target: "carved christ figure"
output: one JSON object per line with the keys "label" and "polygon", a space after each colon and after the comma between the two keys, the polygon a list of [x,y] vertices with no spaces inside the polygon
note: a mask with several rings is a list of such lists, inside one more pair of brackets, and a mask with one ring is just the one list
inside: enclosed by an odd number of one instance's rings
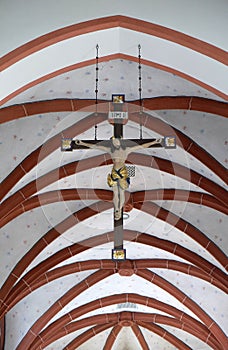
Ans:
{"label": "carved christ figure", "polygon": [[110,147],[94,144],[89,144],[80,140],[75,140],[75,143],[79,145],[85,146],[89,148],[101,150],[106,152],[110,154],[113,162],[113,166],[112,170],[110,174],[108,174],[107,181],[109,187],[112,187],[113,191],[114,216],[115,220],[120,220],[122,213],[122,209],[124,205],[125,199],[125,190],[129,187],[130,181],[125,163],[127,158],[130,153],[144,148],[148,148],[155,144],[160,144],[162,141],[162,139],[157,139],[153,141],[146,143],[142,145],[138,145],[131,147],[126,147],[123,140],[119,138],[112,137]]}

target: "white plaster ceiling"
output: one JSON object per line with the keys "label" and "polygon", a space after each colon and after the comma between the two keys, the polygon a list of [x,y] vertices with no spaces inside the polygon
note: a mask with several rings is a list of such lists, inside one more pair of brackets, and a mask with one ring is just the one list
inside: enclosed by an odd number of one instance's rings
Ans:
{"label": "white plaster ceiling", "polygon": [[[112,241],[93,246],[90,241],[88,249],[71,256],[71,246],[80,241],[83,248],[87,239],[93,240],[96,236],[105,235],[113,230],[113,214],[111,204],[96,214],[99,198],[74,200],[72,196],[69,200],[59,200],[32,208],[26,207],[26,201],[22,202],[26,209],[2,227],[0,237],[1,285],[8,279],[18,263],[27,255],[27,264],[12,286],[22,285],[29,292],[7,312],[5,318],[5,344],[2,350],[31,349],[25,340],[31,337],[42,340],[42,331],[61,317],[94,300],[120,294],[126,295],[122,302],[103,307],[100,300],[100,307],[79,316],[68,323],[96,315],[107,315],[127,311],[134,313],[154,314],[174,317],[163,311],[127,299],[131,293],[155,299],[175,308],[204,324],[209,331],[204,342],[184,330],[166,324],[156,323],[163,328],[162,337],[140,325],[139,328],[149,349],[168,350],[177,348],[165,337],[168,332],[183,342],[182,349],[211,349],[207,342],[219,332],[220,340],[227,331],[228,317],[227,310],[227,295],[222,288],[190,274],[190,270],[197,267],[197,263],[190,259],[191,253],[203,258],[205,264],[210,264],[210,271],[199,265],[200,272],[208,274],[212,282],[216,280],[214,272],[218,268],[226,276],[226,269],[214,255],[209,253],[208,247],[214,244],[226,256],[228,248],[227,227],[227,217],[225,213],[202,204],[176,200],[152,200],[151,204],[161,207],[170,213],[165,221],[144,211],[145,207],[132,209],[128,214],[129,218],[124,220],[124,229],[141,233],[153,238],[171,242],[175,249],[171,252],[163,248],[129,240],[124,241],[128,259],[136,262],[142,259],[148,259],[147,271],[152,274],[150,281],[137,275],[125,276],[113,273],[90,287],[90,276],[105,270],[97,267],[96,262],[102,260],[104,264],[111,259]],[[16,114],[12,121],[1,124],[1,155],[2,165],[0,175],[3,182],[15,168],[23,169],[23,160],[41,146],[53,136],[81,121],[87,122],[88,112],[82,111],[40,113],[17,119]],[[188,109],[171,110],[164,108],[146,113],[168,124],[181,132],[215,158],[225,171],[227,167],[227,121],[225,117],[206,112]],[[95,65],[90,64],[85,67],[74,69],[39,83],[17,94],[4,103],[2,108],[45,100],[66,99],[94,99]],[[175,74],[144,64],[142,70],[143,99],[164,96],[194,96],[224,102],[223,98],[213,92]],[[127,101],[138,100],[138,71],[136,61],[117,58],[99,63],[99,99],[109,101],[112,93],[125,93]],[[19,177],[3,198],[2,205],[4,210],[4,202],[16,193],[23,197],[23,188],[52,170],[76,161],[90,160],[100,156],[102,152],[86,150],[62,153],[59,144],[45,159],[41,160],[24,175]],[[136,176],[132,179],[129,193],[146,190],[169,189],[192,191],[202,194],[211,194],[212,189],[205,190],[201,183],[195,184],[190,181],[158,169],[136,164]],[[111,166],[102,166],[98,166],[54,181],[43,188],[38,185],[30,200],[38,195],[41,200],[43,194],[57,190],[81,188],[110,190],[106,183],[106,176]],[[210,180],[212,185],[218,185],[222,192],[227,184],[217,175],[215,170],[179,146],[174,150],[151,149],[138,152],[151,157],[156,157],[179,164]],[[123,327],[113,343],[112,350],[144,349],[130,327]],[[75,212],[83,212],[88,208],[95,210],[92,215],[64,230],[58,237],[48,244],[46,233],[53,228],[60,231],[61,223]],[[78,350],[105,349],[105,343],[113,330],[109,327],[80,345]],[[54,269],[86,261],[95,261],[86,271],[68,273],[49,282],[48,277]],[[68,344],[97,323],[69,333],[65,335],[44,348],[48,350],[65,350]],[[10,77],[16,70],[15,83],[11,80],[2,93],[5,97],[16,90],[15,86],[24,85],[17,78],[24,70],[17,72],[23,60],[7,71]],[[55,261],[32,281],[36,266],[53,261],[53,256],[64,249],[68,250],[63,259]],[[112,128],[108,121],[103,121],[97,127],[98,139],[109,139],[112,134]],[[49,317],[38,332],[32,326],[57,302],[59,311]],[[130,120],[125,126],[124,137],[136,139],[139,135],[139,125]],[[72,288],[76,290],[80,282],[88,286],[64,306],[62,296]],[[199,237],[205,236],[209,243],[203,246],[189,235],[187,226],[198,229]],[[74,137],[86,139],[94,138],[94,128],[84,124],[84,132],[75,133]],[[46,244],[28,264],[28,254],[42,237]],[[214,72],[208,71],[211,87],[218,88],[213,77],[221,73],[219,62],[213,62]],[[188,265],[188,274],[168,267],[172,260]],[[143,136],[147,138],[164,136],[155,130],[143,127]],[[176,288],[174,295],[166,290],[167,286],[156,285],[161,277]],[[149,260],[164,259],[167,268],[150,267]],[[32,292],[31,288],[36,281],[44,276],[47,282]],[[81,55],[94,57],[94,41],[90,46],[89,56],[81,43]],[[40,78],[40,68],[31,61],[33,77]],[[189,258],[178,253],[177,246],[181,246],[190,252]],[[189,53],[189,60],[184,63],[186,70],[195,70],[190,61],[193,56]],[[181,220],[185,220],[186,228],[182,230],[174,225]],[[55,62],[45,49],[39,53]],[[191,305],[199,306],[204,311],[200,314]],[[122,49],[125,54],[124,42],[116,42]],[[64,46],[59,45],[58,49],[64,57]],[[217,343],[213,349],[226,349]],[[134,49],[136,58],[138,41],[136,39]],[[89,34],[84,36],[87,44],[91,38]],[[185,304],[184,294],[192,303]],[[106,41],[107,49],[113,50],[110,43]],[[177,222],[169,223],[174,214]],[[173,60],[167,54],[167,65]],[[225,78],[219,86],[226,86]],[[72,62],[76,63],[77,59],[71,57]],[[195,71],[195,77],[201,79]],[[141,34],[146,43],[145,35]],[[71,46],[71,52],[76,48]],[[214,334],[214,324],[217,328]],[[31,281],[26,279],[30,275]]]}

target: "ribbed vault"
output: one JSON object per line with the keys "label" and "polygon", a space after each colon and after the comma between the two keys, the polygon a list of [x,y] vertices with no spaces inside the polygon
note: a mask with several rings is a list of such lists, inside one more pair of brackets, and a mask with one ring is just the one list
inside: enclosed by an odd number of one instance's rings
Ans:
{"label": "ribbed vault", "polygon": [[[1,264],[3,268],[0,295],[0,310],[1,350],[73,350],[102,349],[106,350],[151,349],[206,349],[224,350],[228,348],[227,335],[226,308],[228,287],[227,276],[227,241],[224,228],[227,217],[227,160],[222,149],[227,146],[225,130],[227,111],[226,97],[221,79],[226,61],[226,51],[211,44],[163,26],[123,15],[115,15],[90,20],[61,28],[30,41],[3,56],[0,63],[4,83],[11,78],[3,88],[0,115],[6,170],[2,169],[1,204]],[[148,150],[132,153],[126,163],[136,166],[136,174],[126,195],[123,239],[128,258],[121,262],[112,261],[111,256],[114,241],[112,192],[105,182],[112,163],[109,154],[85,150],[66,153],[60,151],[62,137],[92,139],[98,130],[99,139],[110,139],[112,128],[107,119],[111,98],[110,93],[120,93],[124,87],[129,100],[126,104],[129,114],[129,121],[124,127],[127,137],[137,138],[141,127],[146,138],[175,134],[178,148],[172,151]],[[137,96],[137,70],[138,59],[129,43],[140,39],[145,55],[142,59],[144,97],[141,102]],[[95,44],[91,46],[93,34],[104,44],[100,59],[99,85],[104,87],[98,99],[94,100]],[[156,41],[164,56],[159,58],[151,49]],[[26,70],[25,65],[36,67],[38,56],[43,62],[33,71]],[[188,57],[189,62],[173,58],[174,53]],[[68,57],[82,41],[85,45],[73,56]],[[153,90],[154,81],[161,83],[159,93]],[[122,35],[122,39],[111,45],[112,40]],[[208,66],[208,80],[202,73]],[[53,49],[60,59],[53,60]],[[27,73],[21,79],[21,68]],[[43,98],[43,91],[47,91],[47,98]],[[195,68],[190,67],[191,59]]]}

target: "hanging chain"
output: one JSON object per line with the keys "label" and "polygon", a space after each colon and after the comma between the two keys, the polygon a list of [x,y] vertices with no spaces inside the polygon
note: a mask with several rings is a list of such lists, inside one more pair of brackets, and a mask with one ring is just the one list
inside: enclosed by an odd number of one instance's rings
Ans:
{"label": "hanging chain", "polygon": [[141,46],[139,43],[138,48],[138,62],[139,78],[139,89],[138,87],[139,94],[140,110],[139,115],[140,113],[140,139],[142,139],[142,83],[141,66]]}
{"label": "hanging chain", "polygon": [[99,57],[98,56],[99,45],[97,43],[96,48],[96,80],[95,97],[96,95],[95,100],[96,105],[95,120],[95,131],[94,129],[95,134],[94,136],[96,141],[97,139],[97,112],[98,96],[98,70],[99,72],[98,61]]}

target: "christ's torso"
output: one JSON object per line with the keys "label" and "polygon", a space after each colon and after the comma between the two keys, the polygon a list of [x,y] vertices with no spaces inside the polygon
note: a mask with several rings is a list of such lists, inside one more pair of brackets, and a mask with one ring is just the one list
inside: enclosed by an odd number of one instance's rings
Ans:
{"label": "christ's torso", "polygon": [[111,155],[113,162],[114,168],[118,170],[118,169],[122,168],[125,164],[125,163],[127,156],[127,151],[121,148],[119,149],[115,149],[115,150]]}

